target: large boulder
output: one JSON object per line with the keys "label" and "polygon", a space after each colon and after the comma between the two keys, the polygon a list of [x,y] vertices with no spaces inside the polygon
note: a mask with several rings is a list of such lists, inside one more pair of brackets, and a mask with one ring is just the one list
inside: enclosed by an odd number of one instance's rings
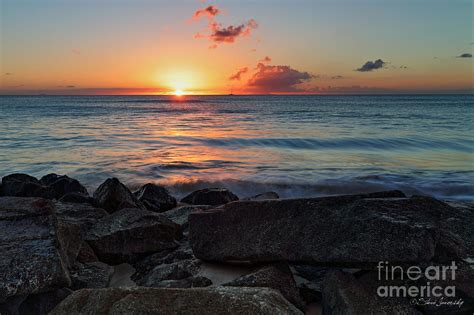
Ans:
{"label": "large boulder", "polygon": [[162,215],[150,211],[133,208],[131,209],[123,209],[98,221],[88,232],[85,238],[101,261],[111,264],[117,264],[125,262],[131,262],[146,255],[163,250],[176,248],[180,245],[178,241],[182,236],[181,227],[174,223]]}
{"label": "large boulder", "polygon": [[291,271],[288,265],[284,263],[280,263],[262,267],[250,274],[242,276],[234,280],[222,285],[225,286],[248,287],[267,287],[275,289],[281,292],[282,295],[290,302],[302,310],[304,307],[304,303],[301,298]]}
{"label": "large boulder", "polygon": [[88,196],[88,191],[80,182],[65,175],[58,175],[53,173],[43,176],[39,181],[39,183],[45,186],[47,186],[53,195],[53,198],[59,199],[60,198],[67,194],[74,193],[78,193],[83,195]]}
{"label": "large boulder", "polygon": [[179,314],[246,314],[272,315],[303,314],[299,310],[284,299],[278,291],[266,288],[255,288],[219,287],[184,289],[137,288],[84,289],[75,292],[67,298],[52,311],[50,315],[63,314],[160,314],[166,315]]}
{"label": "large boulder", "polygon": [[15,173],[2,178],[2,187],[4,196],[29,197],[41,197],[50,199],[53,198],[54,194],[47,186],[41,184],[38,179],[27,174]]}
{"label": "large boulder", "polygon": [[97,188],[93,195],[99,207],[103,208],[110,213],[126,208],[137,208],[146,209],[143,205],[127,187],[123,184],[116,178],[109,178]]}
{"label": "large boulder", "polygon": [[176,199],[172,196],[166,188],[153,184],[149,183],[140,188],[139,190],[134,193],[138,200],[142,202],[145,206],[147,210],[158,212],[162,212],[170,210],[176,207],[177,203]]}
{"label": "large boulder", "polygon": [[227,189],[223,188],[208,188],[196,191],[195,191],[183,198],[181,202],[189,204],[198,205],[219,205],[226,204],[230,202],[235,201],[239,199],[237,196]]}
{"label": "large boulder", "polygon": [[[443,241],[440,237],[440,213],[448,208],[448,205],[432,198],[422,197],[403,198],[396,190],[390,194],[386,192],[379,194],[385,198],[377,198],[378,194],[354,195],[317,198],[234,202],[208,211],[194,212],[189,215],[190,232],[189,236],[194,255],[198,258],[211,261],[247,261],[256,262],[285,261],[305,263],[346,264],[359,264],[375,263],[379,261],[406,262],[430,261],[435,255],[435,251]],[[461,257],[451,257],[456,260]]]}
{"label": "large boulder", "polygon": [[0,197],[0,254],[0,299],[0,303],[9,297],[39,293],[70,285],[70,279],[66,267],[66,256],[60,244],[57,227],[58,223],[56,218],[54,204],[49,200],[38,198]]}

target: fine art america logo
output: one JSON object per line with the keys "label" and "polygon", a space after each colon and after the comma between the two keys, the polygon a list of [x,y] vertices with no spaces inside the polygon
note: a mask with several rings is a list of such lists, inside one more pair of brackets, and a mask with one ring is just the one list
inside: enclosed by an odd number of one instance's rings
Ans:
{"label": "fine art america logo", "polygon": [[463,299],[456,297],[456,288],[453,284],[456,278],[456,271],[458,268],[454,261],[449,265],[432,265],[422,268],[419,266],[408,266],[391,265],[385,261],[380,261],[377,266],[378,272],[378,280],[384,284],[377,287],[377,296],[384,298],[408,298],[413,305],[438,307],[443,306],[449,306],[461,308],[464,303]]}

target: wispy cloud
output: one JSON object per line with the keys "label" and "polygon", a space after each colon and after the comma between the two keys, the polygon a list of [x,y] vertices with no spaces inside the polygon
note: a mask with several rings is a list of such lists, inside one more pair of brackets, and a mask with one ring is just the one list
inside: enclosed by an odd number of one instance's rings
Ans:
{"label": "wispy cloud", "polygon": [[262,63],[271,62],[272,60],[269,56],[265,56],[262,60],[258,61]]}
{"label": "wispy cloud", "polygon": [[249,36],[252,32],[252,31],[258,27],[258,23],[254,19],[250,19],[246,22],[238,25],[224,25],[216,21],[215,17],[223,12],[215,6],[212,5],[205,8],[197,10],[193,15],[192,20],[198,20],[203,16],[208,18],[207,30],[204,32],[199,32],[194,35],[194,38],[200,39],[201,38],[206,38],[214,43],[208,48],[214,49],[219,44],[225,43],[230,44],[236,42],[237,38]]}
{"label": "wispy cloud", "polygon": [[222,12],[215,6],[211,5],[207,7],[197,10],[193,15],[193,19],[198,19],[201,17],[206,16],[210,18],[214,17]]}
{"label": "wispy cloud", "polygon": [[13,73],[7,72],[5,74],[6,76],[10,76],[14,74]]}
{"label": "wispy cloud", "polygon": [[456,57],[459,58],[472,58],[472,54],[470,53],[464,53],[458,56]]}
{"label": "wispy cloud", "polygon": [[252,30],[259,26],[255,20],[251,19],[245,23],[237,26],[232,25],[225,27],[218,23],[211,23],[210,28],[212,33],[209,35],[209,39],[214,42],[221,43],[234,43],[238,37],[244,37],[250,35]]}
{"label": "wispy cloud", "polygon": [[241,76],[246,73],[248,72],[248,67],[244,67],[244,68],[239,69],[237,72],[229,77],[229,80],[241,80]]}
{"label": "wispy cloud", "polygon": [[382,59],[378,59],[374,61],[368,61],[362,66],[360,68],[356,69],[356,71],[363,72],[368,72],[383,68],[386,64]]}

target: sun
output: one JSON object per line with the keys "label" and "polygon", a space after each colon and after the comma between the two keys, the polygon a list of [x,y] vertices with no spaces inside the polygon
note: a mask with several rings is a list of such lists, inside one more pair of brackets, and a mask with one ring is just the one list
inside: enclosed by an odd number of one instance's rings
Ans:
{"label": "sun", "polygon": [[174,91],[174,95],[179,97],[180,96],[184,95],[184,91],[181,89],[177,89]]}

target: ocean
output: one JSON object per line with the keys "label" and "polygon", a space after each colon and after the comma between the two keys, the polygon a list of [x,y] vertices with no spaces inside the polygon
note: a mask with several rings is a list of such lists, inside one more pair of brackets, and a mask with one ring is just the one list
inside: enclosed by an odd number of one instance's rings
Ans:
{"label": "ocean", "polygon": [[397,188],[408,194],[430,195],[443,199],[474,200],[474,126],[473,95],[340,96],[228,96],[0,96],[0,176],[20,172],[39,177],[48,173],[66,174],[81,181],[91,193],[108,177],[116,177],[133,189],[147,182],[162,184],[179,197],[197,189],[208,187],[227,187],[242,198],[266,191],[275,191],[283,197],[303,197],[370,192]]}

